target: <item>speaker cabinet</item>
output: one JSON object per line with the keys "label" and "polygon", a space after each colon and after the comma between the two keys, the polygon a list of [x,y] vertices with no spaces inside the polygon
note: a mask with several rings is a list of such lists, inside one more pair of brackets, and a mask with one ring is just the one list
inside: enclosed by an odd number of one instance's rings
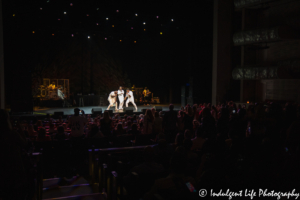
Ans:
{"label": "speaker cabinet", "polygon": [[145,114],[147,109],[141,109],[143,115],[144,114]]}
{"label": "speaker cabinet", "polygon": [[163,111],[162,110],[162,106],[157,106],[155,107],[157,112]]}
{"label": "speaker cabinet", "polygon": [[160,102],[160,101],[159,97],[153,97],[153,103],[155,104],[159,104]]}
{"label": "speaker cabinet", "polygon": [[102,108],[92,108],[91,112],[93,113],[91,114],[102,114]]}
{"label": "speaker cabinet", "polygon": [[135,110],[134,109],[136,108],[132,107],[123,107],[123,111]]}
{"label": "speaker cabinet", "polygon": [[133,115],[133,112],[134,108],[132,107],[125,107],[123,108],[126,114],[129,115]]}
{"label": "speaker cabinet", "polygon": [[106,111],[110,114],[108,115],[112,117],[113,115],[113,110],[111,109],[109,110],[104,110]]}
{"label": "speaker cabinet", "polygon": [[60,111],[56,112],[54,112],[54,116],[59,117],[59,116],[63,116],[64,114],[64,112]]}

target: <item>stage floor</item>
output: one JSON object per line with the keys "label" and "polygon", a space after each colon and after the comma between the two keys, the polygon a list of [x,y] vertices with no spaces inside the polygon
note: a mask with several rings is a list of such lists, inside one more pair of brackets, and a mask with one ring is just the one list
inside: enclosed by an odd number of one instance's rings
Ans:
{"label": "stage floor", "polygon": [[[37,115],[54,114],[54,112],[64,112],[64,115],[70,115],[74,114],[74,109],[75,107],[64,108],[60,107],[62,108],[43,108],[35,109],[33,114]],[[133,113],[141,113],[142,111],[142,109],[150,109],[158,107],[156,106],[160,106],[162,107],[162,111],[168,111],[169,109],[169,105],[167,104],[152,104],[148,106],[137,106],[138,110],[139,111]],[[92,114],[92,109],[95,108],[102,108],[102,112],[103,111],[107,109],[107,106],[87,106],[85,107],[78,107],[79,109],[84,110],[85,114]],[[180,110],[181,106],[180,104],[174,104],[174,110]],[[126,113],[122,111],[115,111],[113,110],[113,113]],[[129,107],[131,107],[134,109],[132,105],[129,105]],[[109,109],[111,110],[114,109],[114,107],[113,107]]]}

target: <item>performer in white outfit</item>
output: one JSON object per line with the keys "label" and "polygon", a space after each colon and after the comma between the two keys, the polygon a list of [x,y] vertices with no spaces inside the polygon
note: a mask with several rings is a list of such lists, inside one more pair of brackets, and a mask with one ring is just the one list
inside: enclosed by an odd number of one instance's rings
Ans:
{"label": "performer in white outfit", "polygon": [[119,106],[119,110],[122,110],[123,109],[124,99],[124,89],[123,91],[121,86],[120,85],[118,92],[118,97],[120,105]]}
{"label": "performer in white outfit", "polygon": [[63,94],[62,88],[58,88],[60,89],[57,89],[57,95],[60,99],[64,100],[64,92]]}
{"label": "performer in white outfit", "polygon": [[135,109],[135,111],[137,111],[137,107],[134,101],[134,98],[132,90],[131,92],[127,87],[126,91],[125,100],[127,99],[126,103],[126,107],[128,107],[128,103],[130,102],[134,105]]}
{"label": "performer in white outfit", "polygon": [[111,109],[109,108],[115,104],[115,110],[118,110],[117,106],[118,106],[117,100],[116,96],[117,98],[117,91],[113,91],[109,94],[108,99],[109,103],[110,103],[107,109],[107,110]]}

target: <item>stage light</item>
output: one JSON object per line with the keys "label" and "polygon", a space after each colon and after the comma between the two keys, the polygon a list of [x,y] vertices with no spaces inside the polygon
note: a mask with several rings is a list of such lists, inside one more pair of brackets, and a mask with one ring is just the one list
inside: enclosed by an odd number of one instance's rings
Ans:
{"label": "stage light", "polygon": [[133,27],[130,28],[133,29]]}
{"label": "stage light", "polygon": [[111,26],[114,27],[114,25]]}
{"label": "stage light", "polygon": [[146,25],[146,22],[143,22],[143,25]]}
{"label": "stage light", "polygon": [[160,32],[160,35],[164,34],[162,33],[164,32]]}
{"label": "stage light", "polygon": [[160,16],[156,16],[157,20],[159,17]]}
{"label": "stage light", "polygon": [[54,36],[54,33],[51,35]]}
{"label": "stage light", "polygon": [[15,14],[13,14],[13,17],[15,17]]}
{"label": "stage light", "polygon": [[96,25],[99,25],[97,22]]}
{"label": "stage light", "polygon": [[175,19],[171,19],[172,23],[174,20]]}
{"label": "stage light", "polygon": [[104,39],[107,40],[106,36]]}
{"label": "stage light", "polygon": [[122,42],[122,40],[119,41]]}
{"label": "stage light", "polygon": [[88,39],[90,39],[90,36],[88,36]]}
{"label": "stage light", "polygon": [[88,17],[89,15],[90,14],[85,15]]}
{"label": "stage light", "polygon": [[64,14],[67,14],[65,11]]}
{"label": "stage light", "polygon": [[59,17],[58,20],[59,21],[60,21]]}
{"label": "stage light", "polygon": [[109,18],[106,18],[106,20],[109,20]]}
{"label": "stage light", "polygon": [[136,41],[133,42],[136,43]]}
{"label": "stage light", "polygon": [[36,31],[32,31],[33,35],[35,32]]}
{"label": "stage light", "polygon": [[70,6],[73,6],[73,3],[70,3]]}
{"label": "stage light", "polygon": [[138,16],[137,12],[135,15],[136,16]]}
{"label": "stage light", "polygon": [[146,29],[143,30],[146,31]]}
{"label": "stage light", "polygon": [[116,10],[117,14],[119,11],[120,10]]}
{"label": "stage light", "polygon": [[249,104],[249,101],[247,101],[247,104]]}
{"label": "stage light", "polygon": [[42,10],[42,8],[39,9]]}
{"label": "stage light", "polygon": [[74,37],[74,34],[71,34],[71,37]]}

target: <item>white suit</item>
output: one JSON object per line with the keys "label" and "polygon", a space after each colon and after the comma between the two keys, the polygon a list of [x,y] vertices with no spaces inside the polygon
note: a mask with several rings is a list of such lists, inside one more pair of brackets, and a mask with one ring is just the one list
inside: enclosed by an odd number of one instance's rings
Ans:
{"label": "white suit", "polygon": [[124,90],[118,90],[118,98],[120,103],[119,108],[119,109],[123,109],[124,99]]}
{"label": "white suit", "polygon": [[137,109],[137,107],[134,101],[134,97],[132,91],[128,91],[130,92],[126,93],[127,100],[126,103],[126,107],[128,107],[128,103],[131,102],[134,106],[136,111]]}
{"label": "white suit", "polygon": [[110,103],[107,109],[108,111],[109,109],[109,108],[115,104],[115,110],[117,110],[117,105],[118,107],[116,96],[117,96],[114,92],[113,90],[109,95],[108,98],[109,103]]}
{"label": "white suit", "polygon": [[60,99],[64,100],[64,93],[59,89],[57,89],[57,95]]}

